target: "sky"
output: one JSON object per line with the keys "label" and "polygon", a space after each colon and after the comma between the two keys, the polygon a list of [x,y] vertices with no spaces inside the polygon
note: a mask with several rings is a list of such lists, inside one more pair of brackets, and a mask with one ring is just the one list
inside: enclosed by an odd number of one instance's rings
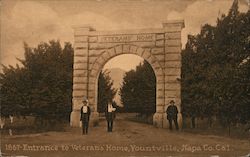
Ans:
{"label": "sky", "polygon": [[[23,41],[25,41],[29,46],[34,47],[41,42],[46,42],[53,39],[60,40],[62,44],[69,42],[73,43],[73,26],[90,25],[97,30],[115,30],[149,28],[162,28],[162,22],[167,20],[184,19],[185,23],[185,27],[182,32],[182,44],[184,48],[187,38],[187,34],[195,34],[199,33],[201,26],[207,23],[214,25],[216,24],[217,17],[223,13],[227,13],[232,4],[233,0],[90,0],[23,0],[1,0],[1,51],[0,60],[3,65],[14,65],[19,62],[15,59],[24,57]],[[141,61],[141,58],[126,55],[126,56],[116,57],[110,61],[104,66],[107,68],[120,68],[128,71]],[[239,5],[239,11],[246,12],[249,4],[248,0],[240,0]]]}

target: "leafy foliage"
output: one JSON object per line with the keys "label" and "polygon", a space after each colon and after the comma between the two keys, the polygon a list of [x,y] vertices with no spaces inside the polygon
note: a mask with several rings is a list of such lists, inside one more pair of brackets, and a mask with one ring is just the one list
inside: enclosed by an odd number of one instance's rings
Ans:
{"label": "leafy foliage", "polygon": [[110,103],[114,101],[113,100],[117,91],[113,87],[113,81],[112,81],[110,76],[109,75],[110,72],[106,70],[105,71],[101,71],[98,80],[98,103],[97,108],[98,112],[105,112],[105,108],[109,102]]}
{"label": "leafy foliage", "polygon": [[11,114],[24,116],[29,115],[34,115],[37,119],[48,120],[53,120],[51,119],[59,120],[68,119],[71,108],[72,82],[73,49],[71,43],[66,43],[63,49],[58,41],[51,41],[48,43],[41,43],[35,48],[31,48],[25,42],[24,45],[25,54],[23,60],[19,59],[23,66],[21,67],[18,66],[14,67],[10,66],[8,67],[4,66],[0,79],[1,87],[1,115],[6,116]]}
{"label": "leafy foliage", "polygon": [[212,26],[207,24],[203,26],[200,33],[194,36],[189,35],[185,50],[182,53],[183,62],[182,69],[182,111],[185,116],[193,117],[206,117],[210,118],[216,115],[224,125],[229,126],[236,123],[245,123],[250,120],[249,112],[250,110],[250,91],[250,77],[249,73],[250,51],[250,10],[246,13],[240,13],[238,10],[238,1],[235,0],[227,16],[223,15],[217,21],[217,26]]}
{"label": "leafy foliage", "polygon": [[156,102],[156,80],[154,72],[152,68],[148,62],[144,61],[144,62],[136,67],[136,70],[132,70],[126,73],[125,72],[125,76],[123,80],[123,84],[120,90],[121,100],[121,101],[124,106],[124,110],[127,112],[131,112],[150,113],[154,113],[156,108],[155,106]]}

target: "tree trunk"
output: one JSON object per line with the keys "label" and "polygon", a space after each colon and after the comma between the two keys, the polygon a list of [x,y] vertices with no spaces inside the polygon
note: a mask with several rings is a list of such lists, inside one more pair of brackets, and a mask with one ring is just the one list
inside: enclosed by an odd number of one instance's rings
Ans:
{"label": "tree trunk", "polygon": [[211,116],[209,116],[208,119],[208,127],[211,128],[212,128],[212,126],[213,120]]}
{"label": "tree trunk", "polygon": [[191,124],[192,128],[196,128],[195,120],[195,116],[192,116],[191,119]]}
{"label": "tree trunk", "polygon": [[186,128],[186,118],[187,117],[183,116],[182,127],[182,128]]}
{"label": "tree trunk", "polygon": [[229,121],[228,126],[228,134],[230,137],[231,133],[231,123]]}

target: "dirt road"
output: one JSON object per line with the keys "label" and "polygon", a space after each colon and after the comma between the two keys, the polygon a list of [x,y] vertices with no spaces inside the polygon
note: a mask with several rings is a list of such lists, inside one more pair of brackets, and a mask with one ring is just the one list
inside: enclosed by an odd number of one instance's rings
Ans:
{"label": "dirt road", "polygon": [[49,132],[40,134],[9,136],[1,136],[1,152],[5,155],[16,155],[45,157],[70,157],[84,156],[94,157],[127,156],[162,156],[195,157],[193,156],[202,157],[218,156],[233,157],[238,157],[247,155],[250,151],[250,142],[246,140],[239,140],[216,136],[200,135],[192,134],[179,131],[180,132],[173,131],[171,132],[165,129],[156,128],[150,125],[128,121],[121,119],[116,119],[114,126],[114,130],[111,134],[106,131],[106,121],[101,121],[99,126],[89,128],[89,135],[81,135],[81,131],[80,128],[71,128],[64,132]]}

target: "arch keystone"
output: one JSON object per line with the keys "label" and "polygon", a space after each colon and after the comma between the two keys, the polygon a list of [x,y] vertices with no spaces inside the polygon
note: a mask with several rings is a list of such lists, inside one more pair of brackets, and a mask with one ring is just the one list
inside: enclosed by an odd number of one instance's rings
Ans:
{"label": "arch keystone", "polygon": [[123,47],[123,53],[130,53],[130,45],[124,44]]}
{"label": "arch keystone", "polygon": [[122,45],[119,45],[115,47],[116,54],[118,55],[123,53],[122,48],[123,50]]}

